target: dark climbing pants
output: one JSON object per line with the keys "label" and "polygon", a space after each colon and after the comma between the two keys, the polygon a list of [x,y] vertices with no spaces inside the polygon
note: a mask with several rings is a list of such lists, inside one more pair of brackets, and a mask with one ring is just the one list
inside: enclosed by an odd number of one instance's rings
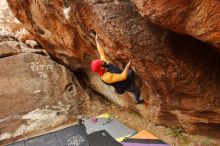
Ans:
{"label": "dark climbing pants", "polygon": [[122,94],[126,91],[131,92],[129,93],[133,93],[135,101],[139,101],[140,99],[140,92],[141,94],[140,88],[136,85],[135,80],[135,74],[133,70],[129,70],[127,79],[124,81],[123,80],[123,84],[124,86],[119,88],[115,88],[115,90],[118,94]]}

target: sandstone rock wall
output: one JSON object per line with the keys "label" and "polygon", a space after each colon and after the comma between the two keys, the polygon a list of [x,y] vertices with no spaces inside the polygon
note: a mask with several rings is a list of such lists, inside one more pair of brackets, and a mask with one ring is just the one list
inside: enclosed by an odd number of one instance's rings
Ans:
{"label": "sandstone rock wall", "polygon": [[6,35],[10,36],[14,36],[18,39],[23,41],[29,39],[34,39],[34,38],[24,27],[13,14],[8,5],[6,0],[1,0],[0,5],[0,36],[6,36]]}
{"label": "sandstone rock wall", "polygon": [[32,49],[27,46],[23,43],[8,37],[6,42],[6,37],[0,41],[0,114],[0,145],[9,140],[11,141],[25,135],[39,131],[46,131],[46,130],[57,126],[69,120],[70,117],[75,118],[87,109],[87,104],[88,96],[81,87],[74,74],[63,66],[52,60],[45,51]]}
{"label": "sandstone rock wall", "polygon": [[[57,60],[74,70],[81,68],[83,70],[89,69],[89,64],[91,59],[98,57],[93,38],[89,34],[89,30],[93,29],[98,33],[101,40],[106,46],[105,51],[110,60],[120,66],[124,65],[131,59],[138,75],[143,84],[142,89],[142,96],[146,101],[145,105],[137,106],[133,104],[131,96],[127,93],[122,96],[114,94],[109,94],[110,89],[106,88],[99,80],[95,74],[88,73],[89,84],[95,89],[106,96],[111,100],[121,105],[123,105],[142,114],[144,118],[150,119],[156,123],[171,126],[177,126],[182,128],[187,132],[210,135],[220,137],[219,133],[220,121],[220,101],[219,97],[220,81],[219,75],[220,71],[220,59],[218,54],[208,45],[188,36],[183,36],[164,29],[155,25],[147,19],[142,17],[132,3],[128,0],[87,0],[65,1],[59,0],[55,1],[43,0],[7,0],[15,15],[35,37],[47,51],[51,55]],[[213,42],[214,45],[218,47],[218,35],[209,34],[214,37],[201,38],[201,40]],[[181,26],[174,31],[184,33]],[[176,21],[174,16],[171,22]],[[203,25],[206,29],[210,28]],[[193,36],[200,37],[193,34]]]}
{"label": "sandstone rock wall", "polygon": [[188,34],[197,38],[205,42],[210,43],[217,47],[219,50],[220,46],[220,0],[184,0],[186,1],[178,0],[171,0],[173,1],[167,0],[131,0],[137,7],[142,16],[148,19],[154,23],[171,30],[183,34]]}

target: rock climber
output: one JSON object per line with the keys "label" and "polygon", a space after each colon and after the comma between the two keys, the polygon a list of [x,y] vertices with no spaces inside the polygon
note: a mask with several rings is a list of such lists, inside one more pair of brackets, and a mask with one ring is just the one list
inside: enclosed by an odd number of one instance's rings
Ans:
{"label": "rock climber", "polygon": [[134,71],[130,69],[131,63],[131,61],[129,61],[123,71],[115,65],[111,63],[106,59],[103,47],[103,45],[100,41],[97,34],[96,33],[95,39],[98,52],[99,53],[100,59],[96,59],[91,62],[91,70],[94,72],[98,73],[98,74],[103,82],[108,85],[112,86],[115,88],[115,92],[119,94],[123,94],[126,91],[133,93],[135,102],[137,104],[144,103],[144,99],[140,99],[140,92],[141,94],[140,88],[136,85],[135,80],[135,75]]}

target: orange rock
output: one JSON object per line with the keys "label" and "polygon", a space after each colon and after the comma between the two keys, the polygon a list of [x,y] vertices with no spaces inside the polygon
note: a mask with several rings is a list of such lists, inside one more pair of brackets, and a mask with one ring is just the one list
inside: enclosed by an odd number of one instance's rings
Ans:
{"label": "orange rock", "polygon": [[220,49],[220,0],[192,0],[194,1],[188,0],[184,1],[180,0],[153,0],[155,1],[147,0],[131,0],[138,8],[141,15],[149,19],[154,23],[163,27],[182,34],[188,34],[202,41],[213,44],[216,47]]}
{"label": "orange rock", "polygon": [[[95,90],[105,95],[108,99],[142,114],[143,117],[152,121],[158,124],[180,127],[187,132],[201,134],[210,135],[220,137],[220,132],[218,131],[220,124],[220,65],[220,58],[218,53],[214,51],[213,47],[202,42],[192,37],[180,35],[164,29],[168,28],[176,32],[184,34],[189,34],[205,42],[210,42],[218,48],[219,42],[219,19],[218,15],[219,5],[217,0],[203,1],[185,1],[181,3],[177,0],[171,1],[145,1],[139,1],[138,7],[142,14],[151,19],[146,19],[142,17],[134,6],[129,0],[101,1],[88,0],[70,1],[64,5],[64,1],[60,0],[53,1],[15,0],[8,0],[9,4],[15,15],[34,36],[39,43],[45,48],[50,55],[73,70],[81,69],[85,72],[89,70],[91,60],[99,57],[94,43],[94,39],[89,35],[90,30],[94,29],[98,34],[105,47],[106,54],[111,61],[120,66],[124,65],[131,59],[137,73],[143,84],[142,89],[142,96],[146,101],[144,105],[138,106],[134,104],[132,95],[126,93],[122,95],[117,95],[110,87],[106,85],[94,74],[88,71],[88,77],[80,74]],[[64,8],[68,8],[68,19],[66,19],[64,12]],[[160,24],[163,28],[152,23]],[[146,6],[142,10],[142,5]]]}

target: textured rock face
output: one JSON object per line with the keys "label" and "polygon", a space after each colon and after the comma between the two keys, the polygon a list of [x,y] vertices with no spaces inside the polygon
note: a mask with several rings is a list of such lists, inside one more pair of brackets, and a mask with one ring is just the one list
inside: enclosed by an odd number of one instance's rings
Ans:
{"label": "textured rock face", "polygon": [[85,110],[87,95],[82,89],[73,73],[72,73],[63,66],[50,59],[49,56],[42,51],[36,50],[29,48],[22,43],[14,40],[9,40],[7,41],[0,42],[0,83],[0,135],[0,145],[3,140],[12,139],[22,135],[24,135],[44,129],[51,128],[63,123],[69,119],[69,115],[74,116],[81,114]]}
{"label": "textured rock face", "polygon": [[173,1],[167,0],[131,0],[138,8],[140,13],[147,18],[149,18],[152,22],[161,26],[169,29],[176,32],[184,34],[188,34],[197,38],[205,42],[211,43],[215,46],[220,49],[220,11],[220,0],[192,0],[194,1],[188,0],[184,1],[180,0],[171,0]]}
{"label": "textured rock face", "polygon": [[[35,54],[29,53],[31,54],[21,54],[0,59],[1,72],[0,70],[1,80],[0,91],[1,103],[1,111],[4,111],[4,113],[0,113],[0,118],[2,118],[13,113],[15,115],[26,111],[30,111],[39,107],[56,103],[61,100],[68,102],[68,104],[77,104],[77,102],[80,102],[80,96],[76,96],[79,98],[72,98],[72,95],[77,94],[76,88],[73,82],[71,82],[72,78],[72,74],[66,70],[63,66],[59,65],[52,61],[41,55]],[[80,108],[76,107],[74,111],[78,112]],[[12,105],[16,104],[16,106]]]}
{"label": "textured rock face", "polygon": [[98,57],[93,38],[89,36],[89,30],[92,29],[96,30],[102,42],[106,45],[105,52],[111,61],[121,66],[128,62],[131,59],[138,75],[142,81],[142,96],[146,101],[145,105],[136,106],[133,103],[130,95],[126,93],[122,97],[112,93],[112,90],[107,87],[95,76],[88,72],[88,78],[84,77],[94,89],[105,95],[111,100],[134,110],[142,114],[144,118],[150,119],[156,123],[171,126],[177,126],[183,128],[187,132],[210,135],[219,137],[220,116],[220,80],[219,76],[220,70],[220,57],[212,48],[199,41],[187,36],[181,36],[156,26],[139,14],[131,2],[127,0],[102,0],[58,1],[8,0],[10,6],[14,12],[15,16],[33,33],[36,38],[47,51],[58,60],[74,70],[80,68],[85,69],[89,69],[89,61],[93,58]]}
{"label": "textured rock face", "polygon": [[8,5],[6,0],[1,0],[0,5],[0,36],[5,36],[5,35],[17,37],[16,38],[23,41],[29,39],[34,39],[34,38],[24,27],[17,19],[13,14]]}

